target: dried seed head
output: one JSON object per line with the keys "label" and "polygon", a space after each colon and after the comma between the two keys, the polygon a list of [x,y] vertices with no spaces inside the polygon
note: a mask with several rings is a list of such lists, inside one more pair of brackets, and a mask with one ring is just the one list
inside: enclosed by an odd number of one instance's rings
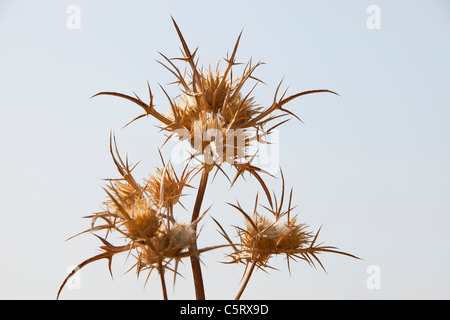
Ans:
{"label": "dried seed head", "polygon": [[296,217],[284,222],[285,231],[279,238],[276,244],[276,249],[281,252],[287,254],[306,248],[310,245],[313,238],[313,234],[307,230],[309,226],[303,223],[296,223]]}
{"label": "dried seed head", "polygon": [[[135,103],[144,109],[145,113],[137,117],[131,122],[149,115],[161,122],[161,129],[170,136],[177,135],[184,140],[188,138],[197,155],[204,155],[205,151],[211,155],[205,156],[204,167],[209,171],[213,165],[210,161],[219,167],[224,161],[234,165],[239,172],[238,176],[247,169],[254,175],[255,170],[249,166],[240,166],[243,160],[247,160],[253,156],[245,153],[245,148],[254,140],[262,141],[276,127],[288,120],[285,119],[267,130],[266,125],[287,116],[292,116],[300,120],[296,115],[283,108],[287,103],[301,96],[321,92],[336,93],[323,89],[306,91],[285,97],[286,91],[278,98],[281,81],[276,89],[272,104],[266,107],[259,107],[252,96],[253,90],[261,81],[254,76],[255,69],[260,66],[262,62],[254,64],[251,59],[238,77],[232,68],[237,64],[236,55],[241,35],[240,33],[230,57],[224,59],[226,63],[223,70],[219,70],[219,64],[214,68],[205,69],[197,67],[196,50],[192,54],[177,24],[173,21],[182,46],[183,57],[171,59],[161,54],[166,63],[157,61],[176,77],[174,83],[178,84],[182,93],[175,99],[170,98],[166,91],[161,87],[169,102],[170,112],[166,115],[157,111],[153,103],[153,95],[149,87],[150,103],[145,103],[140,98],[114,92],[101,92],[95,95],[111,95],[126,99]],[[203,134],[212,128],[222,135],[221,141],[204,141]],[[242,130],[238,135],[244,141],[241,145],[231,147],[230,130]],[[184,61],[190,69],[190,74],[183,74],[173,61]],[[250,91],[244,91],[244,87],[249,79],[257,81]],[[201,128],[200,134],[195,132],[195,128]]]}
{"label": "dried seed head", "polygon": [[157,168],[155,173],[151,175],[146,181],[146,186],[145,190],[149,192],[150,195],[154,202],[159,204],[163,207],[173,206],[178,203],[179,199],[182,194],[182,190],[186,183],[186,180],[178,180],[172,168],[168,167],[165,171],[164,169]]}
{"label": "dried seed head", "polygon": [[179,253],[188,248],[189,248],[195,238],[195,232],[191,225],[186,223],[181,224],[176,224],[169,229],[171,230],[164,230],[159,240],[159,249],[165,257],[171,258],[175,258]]}
{"label": "dried seed head", "polygon": [[272,255],[296,253],[298,250],[308,246],[312,239],[311,234],[303,231],[308,227],[304,224],[296,224],[295,220],[276,219],[272,219],[256,214],[252,217],[252,222],[247,221],[247,226],[246,230],[238,229],[238,234],[241,240],[242,250],[236,257],[238,259],[244,259],[248,261],[255,261],[261,265],[266,265]]}
{"label": "dried seed head", "polygon": [[260,268],[269,267],[268,263],[272,256],[281,254],[286,256],[288,265],[290,260],[300,259],[305,261],[312,266],[315,266],[313,262],[318,262],[323,269],[323,266],[317,256],[319,253],[326,252],[342,254],[354,258],[358,258],[350,254],[339,251],[334,247],[317,244],[316,240],[320,230],[314,235],[308,230],[309,226],[303,223],[297,222],[297,217],[291,215],[292,191],[291,191],[287,210],[283,210],[285,187],[283,173],[282,176],[282,189],[280,203],[275,196],[269,198],[270,207],[262,206],[271,214],[270,218],[263,215],[258,212],[258,196],[256,197],[255,204],[252,216],[246,213],[239,204],[230,204],[244,216],[246,224],[246,228],[236,227],[237,233],[240,240],[240,245],[235,245],[225,231],[216,220],[214,220],[219,227],[221,233],[233,249],[233,252],[228,256],[232,259],[230,263],[242,263]]}
{"label": "dried seed head", "polygon": [[[259,113],[260,109],[254,102],[254,98],[247,95],[244,98],[240,91],[246,79],[231,79],[231,76],[218,72],[198,70],[200,84],[197,85],[195,91],[191,87],[178,98],[177,102],[171,101],[172,107],[169,112],[168,118],[177,124],[164,128],[170,130],[183,128],[192,133],[193,127],[195,122],[200,121],[203,125],[205,120],[212,118],[219,119],[221,126],[231,129],[245,128],[245,124],[252,118]],[[193,82],[194,78],[187,81]]]}
{"label": "dried seed head", "polygon": [[110,213],[120,214],[120,211],[116,204],[119,203],[126,208],[131,208],[135,202],[137,200],[142,197],[142,193],[136,190],[133,186],[126,182],[117,181],[111,185],[107,185],[107,187],[111,192],[115,200],[114,202],[110,196],[104,203]]}
{"label": "dried seed head", "polygon": [[152,201],[147,199],[142,198],[138,201],[135,201],[132,207],[130,207],[125,220],[125,225],[127,229],[127,235],[131,240],[136,241],[147,241],[153,237],[159,228],[162,222],[162,218]]}
{"label": "dried seed head", "polygon": [[195,237],[195,232],[190,224],[175,224],[168,229],[164,223],[161,227],[156,236],[151,239],[149,244],[145,244],[141,246],[142,252],[141,259],[148,266],[153,266],[165,259],[179,259],[185,256]]}

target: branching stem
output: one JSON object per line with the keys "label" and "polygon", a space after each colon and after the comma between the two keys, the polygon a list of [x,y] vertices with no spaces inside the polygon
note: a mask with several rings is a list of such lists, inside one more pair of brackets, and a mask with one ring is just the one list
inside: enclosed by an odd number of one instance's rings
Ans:
{"label": "branching stem", "polygon": [[247,275],[235,299],[235,300],[239,300],[241,297],[249,281],[254,269],[256,265],[256,261],[257,260],[253,261],[250,268],[247,273]]}
{"label": "branching stem", "polygon": [[164,300],[168,300],[168,298],[166,286],[164,274],[164,269],[162,265],[162,261],[161,259],[158,263],[158,269],[161,281],[161,284],[163,295]]}
{"label": "branching stem", "polygon": [[[197,237],[195,237],[192,246],[192,253],[190,257],[194,281],[195,291],[197,300],[205,300],[205,296],[203,280],[196,240]],[[206,188],[208,179],[208,171],[205,169],[203,169],[200,184],[198,190],[197,196],[194,207],[191,221],[193,222],[198,219]],[[195,233],[197,232],[197,222],[193,226]]]}

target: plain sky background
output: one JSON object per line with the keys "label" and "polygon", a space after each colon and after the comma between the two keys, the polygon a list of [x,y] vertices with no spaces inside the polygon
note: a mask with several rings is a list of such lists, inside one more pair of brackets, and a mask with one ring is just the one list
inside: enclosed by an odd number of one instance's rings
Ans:
{"label": "plain sky background", "polygon": [[[291,276],[282,257],[276,258],[273,264],[280,271],[256,272],[243,295],[243,299],[450,299],[450,125],[450,1],[407,1],[163,1],[10,1],[0,0],[0,224],[0,299],[54,299],[68,268],[97,253],[99,240],[87,234],[65,242],[68,237],[90,227],[89,220],[80,218],[100,209],[105,196],[101,179],[118,177],[108,151],[110,130],[115,131],[120,151],[133,162],[141,161],[135,175],[142,179],[160,164],[157,150],[163,140],[153,119],[143,119],[124,129],[123,125],[141,112],[138,107],[127,101],[112,97],[88,98],[100,91],[135,92],[147,101],[146,80],[152,87],[159,110],[167,110],[168,104],[158,85],[172,82],[171,74],[155,61],[159,51],[171,57],[178,56],[180,44],[170,17],[175,18],[191,48],[199,47],[200,61],[206,66],[225,56],[231,50],[240,31],[244,30],[237,59],[244,63],[250,58],[266,62],[254,74],[266,83],[255,90],[256,101],[263,106],[271,103],[276,86],[284,75],[284,89],[289,85],[289,93],[324,88],[339,92],[341,96],[322,94],[303,97],[287,105],[306,123],[291,121],[280,128],[279,158],[288,188],[293,187],[299,219],[309,224],[314,231],[323,225],[319,240],[365,259],[359,261],[338,255],[326,254],[320,256],[328,273],[311,268],[304,261],[291,265]],[[113,262],[114,280],[108,274],[106,261],[97,262],[81,270],[78,287],[64,289],[60,299],[162,299],[159,280],[155,272],[144,289],[145,275],[137,280],[134,270],[123,275],[133,262],[122,257]],[[213,204],[210,213],[233,235],[232,225],[243,225],[242,216],[224,203],[237,200],[246,208],[251,208],[255,195],[262,190],[253,179],[238,182],[230,191],[227,180],[220,175],[207,191],[203,209]],[[225,265],[227,249],[203,255],[206,298],[234,299],[244,269],[242,265]],[[169,285],[169,298],[194,299],[190,264],[186,260],[174,291]],[[212,220],[206,217],[199,240],[200,246],[223,243]],[[381,29],[369,30],[366,24],[369,5],[378,5],[381,11]],[[72,30],[66,27],[69,5],[77,5],[81,11],[81,28]],[[371,265],[379,269],[381,288],[368,289]],[[280,179],[268,178],[269,188],[280,191]],[[180,217],[189,219],[189,213],[179,209]],[[189,208],[193,195],[182,202]],[[167,88],[173,96],[177,88],[172,86]]]}

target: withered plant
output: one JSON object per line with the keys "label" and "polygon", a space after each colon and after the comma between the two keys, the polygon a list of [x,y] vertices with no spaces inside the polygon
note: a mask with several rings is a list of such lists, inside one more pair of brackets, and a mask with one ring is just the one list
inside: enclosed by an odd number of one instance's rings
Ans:
{"label": "withered plant", "polygon": [[[182,165],[182,172],[178,174],[170,161],[165,161],[161,153],[161,166],[140,182],[131,174],[136,165],[129,164],[128,159],[123,160],[119,153],[114,135],[110,138],[110,154],[119,174],[118,178],[106,180],[104,210],[87,216],[91,221],[91,227],[77,235],[89,232],[99,239],[101,252],[79,264],[64,280],[57,294],[57,299],[67,281],[80,269],[95,261],[106,259],[111,274],[112,259],[116,254],[124,253],[135,258],[135,262],[130,269],[136,269],[138,275],[147,270],[147,280],[153,270],[158,271],[164,300],[168,298],[165,278],[166,272],[173,272],[174,280],[178,274],[178,263],[183,259],[190,258],[196,299],[205,299],[205,294],[200,259],[202,253],[221,248],[228,248],[230,260],[224,263],[241,263],[245,265],[242,284],[235,298],[240,299],[255,269],[271,269],[269,262],[274,256],[285,255],[290,273],[290,262],[302,260],[315,267],[317,263],[325,270],[317,255],[324,253],[335,253],[355,258],[355,256],[317,242],[319,231],[314,234],[306,224],[299,222],[292,206],[292,188],[287,202],[285,195],[285,181],[282,173],[282,190],[278,200],[275,194],[270,193],[266,183],[267,172],[252,163],[258,153],[251,154],[249,146],[253,144],[268,143],[267,138],[275,129],[293,117],[301,121],[299,117],[285,108],[288,103],[302,96],[317,93],[336,93],[327,89],[309,90],[287,96],[287,89],[280,94],[281,80],[275,91],[272,104],[264,107],[256,103],[252,93],[255,87],[263,82],[254,76],[254,70],[263,63],[248,61],[238,75],[233,71],[236,64],[236,54],[242,32],[238,37],[232,53],[224,59],[225,67],[221,67],[219,63],[206,69],[198,66],[197,49],[191,52],[176,22],[172,19],[181,44],[182,58],[169,58],[160,52],[163,61],[157,61],[175,77],[175,83],[182,92],[172,99],[161,85],[161,90],[167,99],[169,108],[163,112],[156,110],[153,94],[148,83],[149,103],[145,102],[138,97],[115,92],[100,92],[93,96],[113,96],[129,100],[145,111],[126,124],[130,124],[139,119],[150,116],[156,119],[161,130],[168,138],[188,142],[190,155]],[[237,232],[236,242],[229,236],[216,218],[211,217],[218,226],[218,232],[226,239],[224,243],[198,249],[199,224],[209,209],[200,213],[210,175],[213,169],[225,175],[231,186],[246,173],[256,179],[264,192],[268,205],[263,205],[257,195],[252,212],[245,211],[238,202],[229,206],[242,214],[246,226],[235,228]],[[200,175],[193,208],[189,210],[180,203],[185,188],[194,188],[189,184],[196,175]],[[173,213],[181,207],[192,212],[190,220],[182,221]],[[127,240],[125,245],[114,245],[109,237],[114,233]],[[225,171],[224,164],[228,165],[235,174],[232,180]],[[254,82],[250,90],[244,92],[244,86],[249,81]],[[186,65],[184,71],[176,64],[180,61]]]}

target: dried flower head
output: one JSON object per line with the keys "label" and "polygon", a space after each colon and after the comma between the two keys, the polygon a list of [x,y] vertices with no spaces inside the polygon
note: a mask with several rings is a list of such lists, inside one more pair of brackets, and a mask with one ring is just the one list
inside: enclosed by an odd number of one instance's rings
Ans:
{"label": "dried flower head", "polygon": [[266,268],[273,268],[268,264],[270,259],[276,255],[285,255],[290,273],[290,260],[300,259],[305,261],[310,265],[314,267],[316,261],[325,270],[324,266],[316,255],[326,252],[342,254],[353,258],[360,259],[353,255],[339,251],[335,247],[318,244],[316,242],[320,230],[314,235],[308,230],[309,226],[303,223],[297,222],[297,216],[291,217],[291,212],[294,208],[291,206],[292,200],[292,189],[290,194],[289,203],[287,210],[283,210],[284,195],[284,179],[282,174],[282,179],[283,185],[281,199],[279,205],[275,194],[272,200],[273,205],[269,207],[262,206],[270,213],[268,217],[258,212],[258,195],[256,199],[252,216],[243,210],[239,203],[230,205],[236,209],[244,216],[246,224],[246,228],[236,227],[240,244],[234,244],[220,224],[214,219],[219,228],[221,233],[233,249],[232,253],[228,255],[232,260],[227,263],[242,263],[246,265],[245,273],[250,265],[247,276],[236,298],[239,299],[243,292],[255,267],[263,270]]}
{"label": "dried flower head", "polygon": [[118,218],[122,218],[127,231],[125,233],[126,237],[136,242],[145,242],[152,238],[161,226],[162,222],[162,217],[160,209],[156,207],[152,200],[142,197],[131,206],[128,210],[124,208],[122,212],[118,214]]}
{"label": "dried flower head", "polygon": [[[113,194],[118,194],[114,198],[118,201],[120,198],[124,206],[128,208],[132,207],[134,203],[142,197],[142,193],[140,190],[136,190],[135,187],[126,182],[116,181],[107,185],[108,190]],[[113,201],[109,198],[103,202],[111,213],[112,212],[120,214],[118,209]]]}
{"label": "dried flower head", "polygon": [[142,258],[147,266],[151,266],[157,264],[160,259],[180,259],[181,257],[189,255],[189,248],[196,236],[191,224],[183,223],[182,224],[178,224],[168,227],[165,225],[159,230],[157,235],[151,239],[150,243],[143,245],[142,250]]}
{"label": "dried flower head", "polygon": [[240,252],[235,252],[235,261],[256,262],[258,266],[268,266],[268,262],[272,255],[283,254],[289,255],[297,253],[300,250],[308,247],[312,239],[312,234],[306,231],[307,225],[301,223],[297,224],[295,218],[288,220],[280,218],[276,219],[268,218],[257,213],[246,223],[246,230],[239,228],[238,233],[242,248]]}
{"label": "dried flower head", "polygon": [[[157,61],[174,75],[175,79],[174,83],[180,86],[181,94],[174,99],[169,96],[161,85],[161,88],[168,100],[170,108],[168,114],[162,113],[155,109],[152,92],[148,84],[150,99],[148,104],[142,101],[138,96],[134,97],[116,92],[101,92],[95,95],[112,95],[132,101],[144,109],[145,113],[135,118],[131,122],[149,115],[158,120],[163,131],[167,133],[169,137],[175,136],[182,140],[188,140],[195,151],[193,156],[203,156],[202,165],[207,171],[226,162],[234,166],[241,172],[247,170],[253,175],[254,171],[250,166],[236,167],[245,164],[255,155],[248,154],[247,148],[254,140],[261,141],[276,127],[290,119],[286,119],[267,129],[267,124],[287,116],[298,117],[283,107],[289,102],[304,95],[321,92],[336,93],[325,89],[305,91],[286,97],[286,91],[278,98],[278,93],[282,82],[277,86],[272,104],[266,107],[259,106],[251,94],[258,83],[263,82],[254,76],[255,69],[260,66],[263,62],[253,63],[251,59],[245,66],[241,74],[237,76],[233,72],[233,67],[238,64],[235,59],[242,32],[237,40],[231,55],[225,59],[225,67],[221,70],[219,62],[215,68],[199,68],[196,58],[197,50],[191,52],[176,22],[172,20],[182,45],[182,58],[169,58],[160,53],[165,62]],[[190,74],[182,73],[174,61],[179,60],[187,64],[190,69]],[[248,80],[252,80],[256,82],[248,92],[244,92],[244,86]]]}
{"label": "dried flower head", "polygon": [[[189,223],[178,223],[174,218],[172,212],[173,206],[178,200],[189,175],[185,169],[180,180],[171,167],[167,165],[162,169],[157,169],[156,174],[151,176],[144,187],[137,183],[132,174],[133,167],[128,164],[128,160],[124,163],[118,153],[116,144],[114,154],[111,140],[111,152],[113,159],[122,178],[118,179],[108,179],[110,183],[105,190],[107,194],[107,199],[104,203],[106,207],[105,211],[98,212],[86,217],[92,220],[92,227],[76,235],[91,232],[103,243],[100,247],[102,253],[84,261],[65,279],[58,292],[58,297],[69,278],[73,276],[78,270],[91,263],[106,258],[109,262],[109,270],[112,276],[111,265],[113,256],[120,253],[127,252],[138,259],[132,267],[136,267],[138,275],[144,270],[157,270],[163,282],[165,269],[177,273],[177,266],[180,259],[208,251],[218,247],[214,246],[193,251],[191,245],[198,235],[195,231],[195,227],[204,215]],[[117,233],[127,240],[127,244],[120,246],[113,245],[107,238],[113,233]],[[170,264],[174,259],[176,264],[175,269],[170,268]],[[164,284],[163,288],[165,299],[167,295]],[[98,232],[106,232],[100,236]]]}
{"label": "dried flower head", "polygon": [[[272,202],[276,205],[269,207],[263,206],[263,208],[269,212],[269,217],[258,212],[258,195],[256,198],[254,210],[251,216],[243,210],[239,203],[237,205],[229,204],[236,209],[244,216],[246,224],[246,228],[236,227],[240,242],[240,246],[233,245],[234,252],[229,255],[232,259],[231,263],[236,263],[238,262],[246,264],[253,263],[260,268],[269,267],[268,262],[273,255],[285,255],[289,266],[289,260],[297,258],[307,261],[310,265],[314,266],[314,260],[323,267],[316,255],[322,252],[332,252],[350,256],[355,258],[355,256],[335,250],[335,247],[321,245],[315,243],[320,230],[314,235],[308,230],[309,226],[303,223],[297,222],[297,216],[291,216],[291,212],[294,208],[291,206],[292,200],[292,189],[290,194],[288,210],[283,210],[284,194],[284,179],[282,175],[283,185],[281,200],[279,204],[275,195]],[[222,234],[228,241],[231,245],[231,240],[219,224]]]}
{"label": "dried flower head", "polygon": [[158,204],[162,207],[172,207],[179,202],[184,187],[189,187],[188,182],[192,171],[187,171],[188,166],[186,166],[180,178],[177,175],[171,164],[169,162],[166,166],[163,161],[164,169],[156,168],[155,173],[151,174],[148,179],[145,180],[145,189],[150,195],[154,202]]}

